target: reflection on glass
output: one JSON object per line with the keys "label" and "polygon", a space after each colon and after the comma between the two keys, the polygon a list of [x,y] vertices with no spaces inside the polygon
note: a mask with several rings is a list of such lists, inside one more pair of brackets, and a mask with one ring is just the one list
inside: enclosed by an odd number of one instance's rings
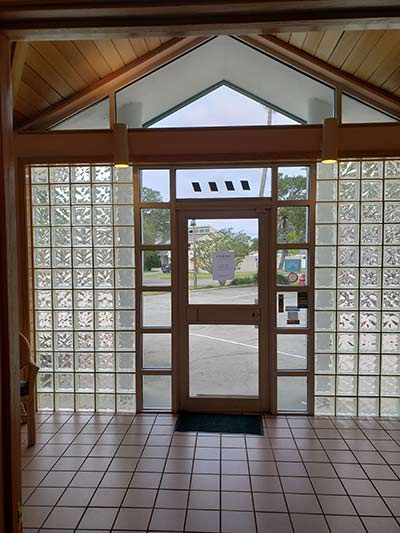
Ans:
{"label": "reflection on glass", "polygon": [[283,334],[278,334],[277,340],[278,370],[306,370],[308,366],[307,353],[307,335]]}
{"label": "reflection on glass", "polygon": [[143,292],[142,299],[142,325],[145,327],[171,327],[171,292]]}
{"label": "reflection on glass", "polygon": [[140,172],[140,200],[143,202],[169,202],[170,197],[169,186],[169,169],[142,169]]}
{"label": "reflection on glass", "polygon": [[303,328],[307,327],[308,321],[308,292],[277,292],[277,328]]}
{"label": "reflection on glass", "polygon": [[308,284],[308,250],[288,249],[277,250],[277,285],[304,286]]}
{"label": "reflection on glass", "polygon": [[252,325],[193,325],[189,326],[189,397],[216,396],[221,397],[258,396],[258,330]]}
{"label": "reflection on glass", "polygon": [[299,412],[307,412],[307,377],[278,376],[278,411]]}
{"label": "reflection on glass", "polygon": [[141,209],[142,239],[142,244],[170,244],[170,209],[157,209],[147,208],[145,209]]}
{"label": "reflection on glass", "polygon": [[149,250],[142,253],[142,279],[143,285],[152,286],[167,286],[171,285],[171,251],[157,251]]}
{"label": "reflection on glass", "polygon": [[308,219],[309,211],[308,207],[300,206],[280,206],[277,211],[277,243],[304,243],[308,242]]}
{"label": "reflection on glass", "polygon": [[171,334],[159,334],[147,333],[142,335],[142,352],[143,368],[171,368]]}
{"label": "reflection on glass", "polygon": [[278,200],[301,200],[308,199],[309,191],[309,167],[278,167]]}
{"label": "reflection on glass", "polygon": [[258,296],[258,219],[197,219],[188,221],[188,267],[189,303],[194,304],[253,304]]}
{"label": "reflection on glass", "polygon": [[171,375],[143,375],[143,409],[166,410],[171,410]]}

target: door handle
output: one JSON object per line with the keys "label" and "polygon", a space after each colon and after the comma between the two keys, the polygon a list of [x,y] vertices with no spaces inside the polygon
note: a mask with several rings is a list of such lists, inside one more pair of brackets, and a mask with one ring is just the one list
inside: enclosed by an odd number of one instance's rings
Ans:
{"label": "door handle", "polygon": [[253,319],[254,319],[256,323],[260,323],[261,317],[261,315],[260,310],[254,310],[251,315]]}

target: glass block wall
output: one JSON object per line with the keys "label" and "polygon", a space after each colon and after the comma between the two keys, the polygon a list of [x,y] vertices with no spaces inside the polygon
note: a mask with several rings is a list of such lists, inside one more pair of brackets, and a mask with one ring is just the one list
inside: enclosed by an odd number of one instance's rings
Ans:
{"label": "glass block wall", "polygon": [[110,411],[135,411],[135,330],[133,198],[133,169],[116,170],[108,165],[66,166],[33,166],[28,168],[29,173],[32,210],[32,243],[34,278],[35,349],[40,371],[38,377],[38,409],[43,410]]}
{"label": "glass block wall", "polygon": [[315,278],[315,413],[325,415],[400,416],[400,160],[387,161],[348,161],[333,165],[319,165],[317,170]]}

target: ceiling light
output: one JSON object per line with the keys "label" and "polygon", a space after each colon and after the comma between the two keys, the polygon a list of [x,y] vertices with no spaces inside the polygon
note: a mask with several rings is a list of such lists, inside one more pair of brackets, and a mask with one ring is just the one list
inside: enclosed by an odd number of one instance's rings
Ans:
{"label": "ceiling light", "polygon": [[128,136],[127,127],[125,123],[114,123],[113,128],[113,136],[114,164],[115,168],[125,168],[129,167],[129,157]]}
{"label": "ceiling light", "polygon": [[328,164],[337,163],[338,153],[337,143],[338,137],[338,122],[336,118],[326,118],[323,125],[322,140],[321,155],[321,159],[322,163]]}

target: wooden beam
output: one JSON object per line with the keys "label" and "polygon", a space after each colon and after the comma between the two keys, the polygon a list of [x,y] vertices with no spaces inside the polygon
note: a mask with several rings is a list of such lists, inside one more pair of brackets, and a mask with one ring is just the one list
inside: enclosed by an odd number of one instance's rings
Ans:
{"label": "wooden beam", "polygon": [[15,47],[12,60],[12,86],[13,102],[15,102],[18,95],[20,85],[24,68],[28,53],[29,43],[25,41],[19,41],[15,43]]}
{"label": "wooden beam", "polygon": [[12,100],[11,87],[10,42],[0,33],[0,300],[1,304],[0,309],[0,533],[14,533],[21,532],[18,513],[21,508],[20,468],[20,395],[19,372],[18,273],[17,257],[15,179],[13,148]]}
{"label": "wooden beam", "polygon": [[[143,129],[129,130],[128,134],[130,153],[135,164],[184,164],[265,163],[269,161],[315,161],[321,158],[322,125],[305,126],[241,127],[169,129]],[[54,131],[43,133],[15,133],[14,141],[17,155],[21,162],[50,163],[93,162],[112,162],[112,131],[85,131],[74,132]],[[397,157],[400,152],[400,125],[393,123],[388,124],[344,125],[339,127],[338,151],[341,158],[364,158]]]}
{"label": "wooden beam", "polygon": [[383,29],[400,27],[400,9],[397,0],[348,0],[339,2],[335,0],[267,0],[177,0],[173,1],[151,0],[100,0],[68,1],[34,0],[16,1],[6,0],[1,3],[0,26],[11,39],[38,39],[43,40],[123,38],[146,35],[167,36],[264,33],[281,33],[335,30]]}
{"label": "wooden beam", "polygon": [[79,111],[104,98],[114,91],[136,80],[208,40],[202,37],[187,37],[185,38],[175,38],[162,45],[158,48],[148,53],[93,84],[43,112],[38,116],[22,124],[19,129],[21,130],[32,129],[46,129]]}
{"label": "wooden beam", "polygon": [[400,119],[400,99],[387,92],[365,82],[329,64],[314,57],[299,49],[272,36],[260,36],[242,36],[241,40],[301,70],[338,89],[364,101]]}

